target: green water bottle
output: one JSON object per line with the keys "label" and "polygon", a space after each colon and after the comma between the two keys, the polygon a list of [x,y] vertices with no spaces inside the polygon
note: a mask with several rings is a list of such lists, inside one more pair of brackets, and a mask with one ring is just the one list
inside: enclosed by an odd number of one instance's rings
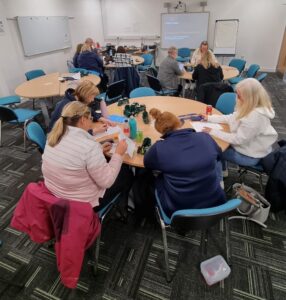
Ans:
{"label": "green water bottle", "polygon": [[132,114],[129,119],[130,136],[131,139],[136,139],[137,131],[137,124],[136,120]]}

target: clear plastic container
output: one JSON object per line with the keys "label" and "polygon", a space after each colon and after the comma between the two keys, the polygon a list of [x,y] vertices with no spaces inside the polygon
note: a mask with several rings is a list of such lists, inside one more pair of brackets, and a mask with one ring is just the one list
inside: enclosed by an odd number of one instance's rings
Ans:
{"label": "clear plastic container", "polygon": [[200,265],[201,272],[205,279],[208,285],[212,285],[228,277],[231,271],[230,267],[228,265],[224,259],[221,255],[217,255],[217,256],[211,258],[207,260],[202,262]]}

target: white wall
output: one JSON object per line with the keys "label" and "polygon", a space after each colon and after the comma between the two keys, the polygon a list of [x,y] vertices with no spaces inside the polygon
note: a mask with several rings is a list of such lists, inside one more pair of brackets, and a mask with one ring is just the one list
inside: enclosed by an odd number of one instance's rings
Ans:
{"label": "white wall", "polygon": [[[48,73],[58,71],[66,71],[66,60],[72,57],[76,44],[83,41],[88,35],[102,44],[104,40],[101,16],[101,2],[103,9],[109,3],[104,18],[108,18],[108,22],[110,26],[115,15],[119,15],[123,23],[125,19],[135,21],[128,16],[136,11],[138,17],[135,24],[126,24],[126,31],[129,26],[137,26],[141,34],[144,24],[148,24],[148,28],[154,28],[154,34],[160,33],[160,13],[166,13],[167,9],[163,7],[164,2],[170,2],[174,4],[178,2],[173,0],[0,0],[0,17],[5,23],[5,34],[0,36],[0,96],[12,94],[17,86],[25,80],[24,73],[30,69],[41,68]],[[237,18],[240,20],[237,44],[237,57],[244,57],[248,63],[258,63],[265,71],[275,71],[286,22],[286,5],[282,5],[286,0],[208,0],[208,5],[205,10],[210,12],[209,33],[208,38],[211,48],[213,44],[215,19]],[[17,16],[27,16],[30,15],[48,15],[52,16],[67,15],[75,18],[70,20],[70,28],[73,48],[30,57],[24,57],[16,20],[5,20]],[[187,11],[201,11],[199,4],[201,0],[186,0]],[[140,45],[141,40],[121,40],[122,44],[133,44]],[[164,51],[159,50],[158,63],[166,55]],[[115,8],[124,4],[124,9],[119,10]],[[144,41],[151,44],[153,41]],[[42,37],[44,39],[53,37]]]}
{"label": "white wall", "polygon": [[[4,96],[9,94],[13,94],[16,87],[21,83],[26,80],[24,74],[28,70],[39,68],[43,69],[46,73],[57,72],[67,72],[66,60],[71,58],[77,44],[81,42],[87,37],[91,37],[102,43],[103,41],[103,34],[101,22],[101,12],[99,0],[0,0],[0,16],[5,22],[5,34],[0,36],[0,96]],[[30,16],[28,15],[41,16],[62,16],[67,15],[75,18],[69,20],[73,48],[29,57],[24,57],[23,51],[16,20],[6,20],[6,18],[12,18],[16,16]],[[53,37],[42,36],[44,39]]]}
{"label": "white wall", "polygon": [[[208,40],[211,47],[213,46],[215,20],[220,19],[239,19],[239,27],[236,56],[245,58],[248,64],[255,63],[259,64],[264,71],[275,71],[286,22],[286,5],[280,5],[286,2],[286,0],[207,0],[208,4],[204,10],[210,12]],[[143,34],[144,32],[144,24],[148,24],[148,28],[153,27],[156,35],[160,30],[160,13],[167,13],[167,9],[163,7],[164,2],[171,2],[173,7],[179,1],[169,0],[124,0],[123,3],[129,3],[120,12],[120,17],[122,21],[126,20],[133,20],[134,24],[126,24],[125,33],[123,29],[122,35],[128,33],[128,28],[138,27]],[[112,21],[117,13],[118,9],[112,11],[109,7],[118,7],[122,1],[114,0],[103,0],[104,4],[108,9],[106,13],[105,29],[106,33],[110,33],[112,26]],[[199,4],[201,0],[183,0],[186,4],[187,12],[196,12],[203,11]],[[159,49],[159,53],[158,62],[160,62],[167,52]],[[140,41],[130,41],[120,40],[124,44],[140,44]],[[129,16],[136,13],[136,21]],[[225,64],[229,59],[224,59]],[[170,12],[176,12],[172,8]],[[151,30],[148,30],[149,35]]]}

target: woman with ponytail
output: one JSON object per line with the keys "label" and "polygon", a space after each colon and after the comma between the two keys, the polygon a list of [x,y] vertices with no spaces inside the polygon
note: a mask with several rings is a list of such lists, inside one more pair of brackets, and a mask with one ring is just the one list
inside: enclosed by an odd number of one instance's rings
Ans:
{"label": "woman with ponytail", "polygon": [[[158,132],[162,134],[162,139],[153,144],[144,157],[144,164],[147,169],[159,171],[159,175],[155,178],[155,187],[162,204],[163,210],[169,218],[176,210],[198,208],[207,208],[219,205],[225,202],[225,195],[220,185],[219,178],[217,175],[217,162],[220,158],[221,150],[213,139],[205,133],[198,133],[189,128],[185,129],[181,129],[181,122],[175,115],[169,112],[161,112],[154,108],[150,110],[150,114],[155,120],[155,127]],[[147,199],[143,199],[141,204],[139,199],[136,204],[139,209],[142,209]]]}
{"label": "woman with ponytail", "polygon": [[127,168],[121,168],[122,164],[122,158],[127,148],[125,140],[120,141],[117,146],[115,152],[108,163],[103,153],[109,152],[111,145],[110,143],[100,144],[87,132],[92,124],[92,119],[90,109],[84,104],[78,101],[74,101],[65,106],[60,117],[56,122],[52,130],[48,135],[47,142],[43,156],[42,170],[46,187],[57,197],[77,201],[88,202],[97,210],[100,205],[104,205],[110,201],[120,192],[129,191],[132,181],[132,174]]}

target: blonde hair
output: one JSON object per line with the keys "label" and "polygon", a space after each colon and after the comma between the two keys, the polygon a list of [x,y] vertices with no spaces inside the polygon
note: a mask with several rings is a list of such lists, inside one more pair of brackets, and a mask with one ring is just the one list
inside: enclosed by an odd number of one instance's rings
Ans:
{"label": "blonde hair", "polygon": [[246,116],[257,107],[264,107],[272,111],[272,106],[270,97],[265,89],[257,79],[251,78],[247,78],[237,84],[236,90],[240,95],[242,101],[237,101],[236,107],[237,115],[237,119],[240,119]]}
{"label": "blonde hair", "polygon": [[76,49],[75,54],[79,54],[81,51],[83,44],[81,43],[77,45]]}
{"label": "blonde hair", "polygon": [[167,133],[177,129],[177,128],[181,127],[181,123],[179,119],[172,113],[168,112],[165,112],[161,113],[161,111],[155,108],[152,108],[149,113],[155,120],[155,129],[159,132],[164,135]]}
{"label": "blonde hair", "polygon": [[76,127],[81,117],[90,117],[90,111],[88,107],[84,104],[80,102],[76,101],[73,101],[65,106],[62,112],[61,117],[57,120],[47,138],[48,144],[49,146],[53,147],[57,145],[61,140],[62,138],[66,133],[68,129],[68,126],[71,126]]}
{"label": "blonde hair", "polygon": [[74,95],[77,100],[83,103],[88,104],[86,101],[89,96],[93,95],[97,96],[99,94],[99,90],[98,89],[92,82],[88,80],[84,80],[79,84],[75,90]]}
{"label": "blonde hair", "polygon": [[92,51],[92,49],[90,45],[88,44],[83,44],[83,46],[81,48],[81,52],[80,53],[87,51]]}
{"label": "blonde hair", "polygon": [[203,55],[202,54],[201,62],[201,66],[202,64],[205,69],[206,69],[212,66],[216,68],[220,65],[219,64],[214,58],[214,57],[209,50]]}

